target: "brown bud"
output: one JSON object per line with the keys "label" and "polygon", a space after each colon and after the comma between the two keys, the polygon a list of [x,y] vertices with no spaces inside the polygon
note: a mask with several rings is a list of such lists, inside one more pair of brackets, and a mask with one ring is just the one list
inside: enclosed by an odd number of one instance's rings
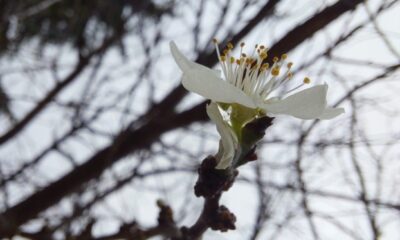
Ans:
{"label": "brown bud", "polygon": [[223,232],[236,229],[235,225],[236,219],[235,215],[229,211],[229,209],[223,205],[221,205],[218,209],[216,213],[216,215],[210,223],[210,225],[211,229],[215,230],[219,230]]}
{"label": "brown bud", "polygon": [[237,175],[237,171],[230,169],[224,169],[222,170],[214,168],[217,166],[217,161],[214,156],[210,156],[204,159],[198,170],[199,176],[194,188],[195,194],[198,197],[202,196],[205,197],[211,197],[215,196],[219,194],[223,191],[227,191],[232,185],[234,180]]}

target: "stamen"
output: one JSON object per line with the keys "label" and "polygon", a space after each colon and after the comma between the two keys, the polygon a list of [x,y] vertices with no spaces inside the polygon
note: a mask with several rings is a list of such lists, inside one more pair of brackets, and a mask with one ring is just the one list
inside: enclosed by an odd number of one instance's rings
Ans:
{"label": "stamen", "polygon": [[304,87],[304,83],[302,83],[286,92],[285,95],[286,95],[302,87],[303,85]]}
{"label": "stamen", "polygon": [[260,58],[263,60],[267,58],[268,55],[267,54],[265,51],[262,51],[260,54]]}
{"label": "stamen", "polygon": [[274,76],[278,76],[280,72],[280,68],[278,67],[274,67],[273,69],[272,67],[271,74]]}
{"label": "stamen", "polygon": [[225,54],[222,55],[219,50],[218,41],[216,38],[213,38],[213,43],[214,43],[218,58],[221,63],[222,70],[224,74],[226,79],[229,80],[229,74],[225,63],[224,63],[226,59],[226,58]]}
{"label": "stamen", "polygon": [[243,48],[245,45],[244,41],[243,43],[242,41],[240,44],[240,55],[242,55],[243,49]]}
{"label": "stamen", "polygon": [[[274,56],[272,60],[273,64],[264,63],[264,60],[268,58],[268,49],[263,45],[255,45],[253,53],[247,54],[243,52],[245,43],[241,41],[239,55],[237,58],[231,55],[235,46],[229,41],[221,53],[219,52],[218,41],[215,37],[212,41],[215,45],[216,49],[225,78],[230,83],[241,90],[246,94],[258,101],[263,101],[268,99],[268,97],[271,93],[289,80],[293,78],[293,72],[290,71],[294,63],[290,62],[285,62],[289,55],[283,54],[279,57]],[[303,81],[303,82],[286,92],[285,95],[298,89],[306,84],[309,84],[311,81],[307,76]]]}

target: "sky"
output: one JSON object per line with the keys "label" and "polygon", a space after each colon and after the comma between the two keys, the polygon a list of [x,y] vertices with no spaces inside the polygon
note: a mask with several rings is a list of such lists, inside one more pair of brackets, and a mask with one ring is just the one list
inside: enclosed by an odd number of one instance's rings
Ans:
{"label": "sky", "polygon": [[[175,177],[165,176],[133,182],[94,207],[93,212],[104,219],[93,230],[100,235],[118,229],[121,215],[129,221],[135,215],[143,225],[149,226],[155,222],[157,211],[154,201],[161,196],[157,191],[165,191],[162,195],[176,210],[188,203],[187,199],[176,197],[187,191],[187,184],[181,184],[183,178],[187,183],[194,184],[195,178],[183,172]],[[167,39],[150,51],[157,60],[146,78],[156,88],[150,93],[151,84],[142,83],[140,87],[129,116],[138,116],[147,109],[149,93],[158,101],[179,83],[180,73],[169,52],[168,42],[173,39],[189,58],[194,57],[193,44],[189,28],[193,22],[193,11],[183,2],[176,11],[180,18],[166,19],[162,33]],[[397,73],[389,79],[357,93],[359,99],[372,102],[363,105],[357,120],[367,136],[378,143],[374,148],[378,155],[386,150],[383,143],[398,139],[400,130],[396,123],[399,119],[387,113],[400,111],[397,92],[400,87]],[[112,104],[116,94],[129,87],[132,80],[138,80],[137,73],[142,69],[144,60],[143,49],[137,48],[139,39],[134,35],[125,40],[132,46],[127,48],[127,59],[122,59],[116,50],[106,55],[102,69],[94,81],[101,81],[102,77],[109,77],[95,100],[99,104]],[[344,64],[339,61],[317,60],[312,66],[296,73],[294,80],[301,81],[304,76],[310,77],[314,84],[329,83],[329,103],[334,104],[350,88],[371,77],[379,74],[381,70],[372,66],[362,67],[352,64]],[[0,150],[0,156],[11,155],[23,160],[35,155],[50,142],[54,136],[59,136],[70,127],[68,119],[72,115],[55,105],[36,120],[34,127],[28,128],[18,140]],[[343,194],[352,194],[354,176],[341,177],[351,166],[347,155],[335,149],[329,149],[322,160],[318,153],[308,152],[305,166],[308,170],[308,183],[312,189],[326,189]],[[221,199],[237,216],[239,230],[225,233],[208,232],[203,239],[241,239],[251,232],[257,202],[255,188],[243,179],[255,179],[252,165],[240,169],[242,179]],[[277,20],[260,25],[244,40],[249,46],[262,43],[270,46],[297,23],[301,22],[330,1],[301,1],[287,0],[279,7]],[[373,26],[369,25],[333,53],[334,58],[351,61],[369,61],[382,64],[394,64],[400,60],[385,46]],[[365,8],[359,7],[355,12],[344,16],[300,47],[289,53],[289,58],[298,66],[310,62],[345,29],[365,20],[368,16]],[[182,149],[188,149],[196,156],[205,156],[216,151],[218,138],[213,124],[190,126],[193,135],[187,136],[188,131],[176,132],[162,136],[163,142],[173,144]],[[32,105],[29,100],[40,98],[54,83],[54,76],[45,71],[37,71],[34,76],[42,80],[24,81],[28,74],[10,73],[4,80],[6,85],[13,82],[12,93],[26,99],[16,103],[17,115],[22,116]],[[2,72],[29,66],[33,69],[56,57],[59,64],[65,66],[59,76],[67,74],[75,60],[68,45],[62,49],[49,48],[41,59],[33,58],[35,50],[30,45],[13,61],[2,63],[0,68]],[[342,222],[353,229],[362,231],[368,227],[356,217],[362,212],[350,202],[322,199],[316,196],[310,200],[318,212],[335,213]],[[36,168],[44,178],[35,178],[35,185],[43,186],[70,171],[73,166],[57,154],[51,154]],[[400,7],[398,3],[394,8],[381,16],[376,23],[386,35],[395,51],[400,52],[400,31],[398,27],[400,20]],[[92,152],[108,143],[107,137],[91,138],[88,132],[82,136],[83,141],[70,141],[63,147],[77,158],[78,164],[85,160]],[[265,142],[280,137],[287,139],[296,139],[298,132],[293,130],[304,129],[312,123],[278,116],[276,125],[266,137]],[[348,123],[352,112],[348,111],[339,118],[322,124],[311,138],[341,139],[350,130],[343,127]],[[284,148],[280,146],[268,145],[260,151],[262,164],[284,164],[272,158],[284,153],[283,162],[290,162],[295,156],[294,148]],[[208,3],[201,26],[200,47],[208,46],[207,40],[212,37],[209,29],[215,24],[220,9],[213,3]],[[102,179],[103,188],[113,183],[112,177],[114,173],[122,177],[135,167],[134,161],[141,157],[138,153],[115,165]],[[119,114],[111,112],[97,121],[95,126],[108,134],[113,134],[130,119],[121,119]],[[284,206],[295,211],[297,206],[292,200],[298,196],[280,193],[273,196],[273,212],[285,212]],[[76,83],[63,93],[60,102],[81,97],[86,83],[91,76],[89,71],[83,74],[81,83]],[[293,226],[278,239],[309,235],[304,218],[298,218],[290,222]],[[238,21],[237,16],[240,1],[235,1],[216,37],[222,37],[227,31],[226,27],[236,23],[239,28],[245,21]],[[265,173],[269,182],[284,184],[295,180],[290,171],[277,167],[278,170]],[[400,236],[399,223],[384,224],[393,215],[383,214],[382,223],[385,227],[381,240],[393,240]],[[324,239],[337,239],[337,229],[325,222],[322,217],[317,220]],[[394,184],[400,163],[390,159],[385,177],[390,184]],[[31,187],[19,188],[12,189],[11,203],[17,201],[31,193]],[[203,100],[199,95],[189,94],[178,109],[185,109]],[[170,162],[161,155],[155,154],[155,166],[170,166]],[[187,155],[176,155],[177,161],[184,166],[192,166]],[[374,169],[367,165],[363,170],[372,182],[374,178]],[[184,223],[190,224],[198,214],[188,214],[182,217]],[[399,193],[392,197],[389,187],[381,190],[394,201],[400,199]],[[372,13],[381,0],[371,0],[367,2]],[[256,6],[244,12],[244,18],[249,18],[258,10]],[[370,162],[364,149],[360,148],[356,153]],[[18,167],[18,163],[8,163],[4,168],[13,170]],[[387,159],[399,156],[398,151],[390,150]],[[201,199],[189,203],[193,209],[201,205]],[[259,239],[271,237],[268,227]],[[129,102],[124,100],[115,108],[124,108]],[[152,164],[144,164],[143,171],[152,170]],[[332,72],[339,74],[344,80],[339,82]],[[200,139],[204,136],[211,136],[203,143]],[[152,150],[163,149],[158,143]],[[147,29],[149,37],[156,30]],[[349,109],[349,102],[339,105]],[[65,212],[72,207],[65,202]],[[280,219],[275,219],[270,224],[276,224]],[[203,148],[194,147],[201,142]],[[340,239],[347,239],[344,233]]]}

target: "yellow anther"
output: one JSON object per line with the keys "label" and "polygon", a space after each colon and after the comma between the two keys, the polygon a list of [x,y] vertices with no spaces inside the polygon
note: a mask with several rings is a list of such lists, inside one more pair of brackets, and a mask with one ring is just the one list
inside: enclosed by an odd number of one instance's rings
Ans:
{"label": "yellow anther", "polygon": [[308,84],[312,81],[307,77],[305,77],[303,81],[304,84]]}
{"label": "yellow anther", "polygon": [[242,41],[240,44],[240,47],[244,47],[245,45],[244,41],[243,43]]}
{"label": "yellow anther", "polygon": [[218,40],[215,38],[212,39],[212,40],[214,44],[218,44]]}
{"label": "yellow anther", "polygon": [[293,75],[293,73],[292,72],[288,72],[287,77],[289,78],[287,79],[292,79]]}
{"label": "yellow anther", "polygon": [[269,63],[264,63],[262,66],[263,68],[268,69],[269,67]]}
{"label": "yellow anther", "polygon": [[235,58],[234,57],[230,57],[230,62],[233,63],[235,62]]}
{"label": "yellow anther", "polygon": [[233,49],[234,47],[232,43],[230,42],[228,42],[227,47],[229,49]]}
{"label": "yellow anther", "polygon": [[241,56],[245,58],[247,55],[244,53],[242,53]]}
{"label": "yellow anther", "polygon": [[228,55],[229,51],[228,49],[224,49],[223,52],[224,55]]}
{"label": "yellow anther", "polygon": [[266,59],[267,57],[267,53],[264,51],[263,50],[260,54],[260,58],[262,59]]}
{"label": "yellow anther", "polygon": [[240,65],[242,61],[240,60],[242,59],[236,59],[236,64]]}
{"label": "yellow anther", "polygon": [[279,58],[278,57],[274,57],[273,60],[273,62],[278,62],[279,60]]}
{"label": "yellow anther", "polygon": [[291,63],[290,61],[287,65],[288,68],[291,68],[293,65],[292,61]]}
{"label": "yellow anther", "polygon": [[265,49],[265,46],[264,45],[260,45],[259,49],[260,48],[261,49]]}
{"label": "yellow anther", "polygon": [[283,60],[287,59],[288,55],[286,54],[282,54],[281,59]]}
{"label": "yellow anther", "polygon": [[220,55],[221,61],[225,61],[226,60],[226,56],[225,55],[221,55],[221,57]]}
{"label": "yellow anther", "polygon": [[280,71],[279,67],[275,67],[271,70],[271,74],[274,76],[278,76],[280,72]]}

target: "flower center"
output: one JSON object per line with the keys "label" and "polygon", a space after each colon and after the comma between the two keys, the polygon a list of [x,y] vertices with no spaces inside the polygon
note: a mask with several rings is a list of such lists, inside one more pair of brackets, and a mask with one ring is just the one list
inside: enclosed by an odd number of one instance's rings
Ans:
{"label": "flower center", "polygon": [[[218,40],[214,39],[213,41],[215,45],[217,53],[226,81],[238,88],[257,102],[265,102],[270,94],[272,92],[283,84],[292,79],[293,75],[291,71],[293,64],[292,62],[286,62],[287,58],[287,54],[282,54],[280,58],[276,57],[272,59],[273,64],[271,66],[265,61],[268,56],[268,49],[263,45],[256,45],[252,54],[248,55],[243,52],[245,43],[240,44],[240,56],[235,58],[231,54],[234,47],[232,43],[228,43],[225,49],[221,53],[218,46]],[[295,90],[310,82],[310,78],[305,78],[301,84],[284,93],[286,94]],[[284,73],[281,73],[282,69],[285,69]]]}

